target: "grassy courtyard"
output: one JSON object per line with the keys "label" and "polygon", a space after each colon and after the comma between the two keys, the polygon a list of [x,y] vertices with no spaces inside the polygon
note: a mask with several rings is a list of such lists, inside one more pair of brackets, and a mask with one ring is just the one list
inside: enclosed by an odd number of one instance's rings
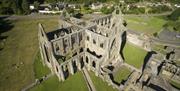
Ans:
{"label": "grassy courtyard", "polygon": [[78,72],[72,76],[68,77],[68,79],[63,82],[59,82],[58,78],[55,76],[51,77],[47,80],[45,81],[41,84],[37,86],[30,90],[31,91],[88,91],[88,89],[86,85],[85,81],[83,77],[83,74],[80,72]]}
{"label": "grassy courtyard", "polygon": [[120,84],[122,81],[127,79],[131,72],[127,67],[123,66],[121,67],[120,67],[118,71],[114,74],[113,73],[114,78],[114,82],[115,81]]}
{"label": "grassy courtyard", "polygon": [[[3,36],[7,36],[2,50],[0,50],[0,79],[1,77],[0,84],[0,91],[20,91],[21,88],[31,83],[35,79],[34,74],[34,69],[33,65],[35,57],[36,57],[36,53],[38,50],[38,38],[37,40],[38,24],[39,22],[43,23],[45,25],[46,31],[49,31],[57,28],[57,26],[58,20],[57,22],[58,17],[53,17],[55,18],[50,17],[44,18],[35,18],[26,16],[25,18],[21,18],[21,16],[16,16],[20,18],[14,19],[9,21],[10,24],[11,22],[12,27],[5,31],[2,35]],[[1,31],[3,29],[1,28],[0,28]]]}
{"label": "grassy courtyard", "polygon": [[126,43],[124,49],[123,48],[123,53],[125,60],[125,62],[139,69],[139,67],[140,69],[143,64],[144,60],[144,59],[147,54],[147,51],[144,50],[129,43]]}
{"label": "grassy courtyard", "polygon": [[124,19],[126,20],[127,24],[127,28],[130,28],[128,29],[133,30],[149,34],[152,34],[161,30],[162,26],[167,22],[165,19],[157,17],[143,16],[125,16]]}
{"label": "grassy courtyard", "polygon": [[89,74],[91,78],[91,79],[93,82],[96,89],[96,91],[119,91],[117,89],[113,89],[112,86],[108,86],[108,83],[106,82],[102,82],[104,81],[100,78],[96,76],[95,75],[94,73],[90,71]]}

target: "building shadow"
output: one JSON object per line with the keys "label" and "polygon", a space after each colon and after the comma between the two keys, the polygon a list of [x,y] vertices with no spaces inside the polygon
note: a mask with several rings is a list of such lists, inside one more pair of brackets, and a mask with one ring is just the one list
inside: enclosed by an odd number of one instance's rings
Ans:
{"label": "building shadow", "polygon": [[121,37],[122,37],[122,40],[120,48],[120,55],[122,56],[123,60],[125,59],[123,54],[123,50],[125,46],[127,39],[126,35],[127,37],[127,33],[128,32],[124,31]]}
{"label": "building shadow", "polygon": [[114,78],[113,74],[111,74],[113,73],[109,74],[109,76],[113,83],[119,86],[120,84],[120,83],[115,81]]}
{"label": "building shadow", "polygon": [[66,34],[68,34],[72,32],[72,31],[67,30],[69,29],[62,28],[60,29],[58,29],[47,33],[47,36],[49,40],[50,40],[54,39],[55,35],[54,37],[55,33],[57,37],[61,37],[65,35]]}
{"label": "building shadow", "polygon": [[131,72],[126,79],[122,79],[120,82],[116,81],[115,80],[113,74],[111,72],[109,75],[110,78],[113,83],[119,86],[122,84],[124,85],[132,74],[134,72]]}
{"label": "building shadow", "polygon": [[159,75],[162,68],[165,62],[164,60],[157,68],[157,75]]}
{"label": "building shadow", "polygon": [[153,89],[157,91],[167,91],[161,87],[157,85],[155,85],[151,83],[148,85],[148,86]]}
{"label": "building shadow", "polygon": [[157,54],[155,53],[157,52],[151,51],[149,52],[148,52],[144,59],[143,65],[142,68],[142,72],[144,72],[144,70],[149,60],[153,54]]}

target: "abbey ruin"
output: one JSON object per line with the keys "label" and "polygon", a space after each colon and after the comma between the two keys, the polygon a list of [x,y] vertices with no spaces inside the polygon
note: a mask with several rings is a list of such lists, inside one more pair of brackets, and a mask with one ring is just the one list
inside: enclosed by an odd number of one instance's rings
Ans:
{"label": "abbey ruin", "polygon": [[[72,75],[81,70],[90,70],[94,72],[96,76],[100,77],[104,81],[115,88],[121,90],[125,89],[139,91],[154,91],[152,87],[156,85],[159,86],[161,90],[175,91],[177,90],[167,83],[165,78],[161,78],[157,75],[165,76],[180,81],[180,68],[177,66],[172,64],[170,60],[175,60],[180,58],[178,54],[179,54],[179,50],[173,47],[166,47],[170,51],[166,51],[168,55],[164,55],[159,53],[155,53],[152,51],[152,47],[155,42],[151,40],[148,36],[141,34],[136,33],[126,28],[124,23],[123,16],[119,8],[117,7],[114,12],[110,15],[99,16],[93,17],[93,16],[89,19],[80,19],[68,16],[66,13],[66,17],[62,17],[59,25],[59,29],[52,32],[46,33],[42,24],[39,24],[39,31],[38,35],[39,41],[39,46],[43,64],[48,66],[54,74],[56,74],[60,81],[64,81],[70,74]],[[124,40],[136,46],[140,47],[144,50],[148,51],[149,55],[148,61],[144,63],[140,70],[126,63],[123,58],[121,52],[124,45]],[[128,67],[131,71],[131,73],[127,80],[123,83],[118,85],[114,82],[111,76],[113,69],[116,69],[117,66],[124,66]]]}

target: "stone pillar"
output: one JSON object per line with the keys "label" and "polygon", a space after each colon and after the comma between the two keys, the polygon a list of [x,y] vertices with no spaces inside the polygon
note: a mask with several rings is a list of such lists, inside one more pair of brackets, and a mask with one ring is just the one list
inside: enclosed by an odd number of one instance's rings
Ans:
{"label": "stone pillar", "polygon": [[60,66],[59,69],[60,76],[62,81],[66,80],[65,79],[63,71],[62,66]]}
{"label": "stone pillar", "polygon": [[79,55],[76,60],[78,67],[79,70],[81,70],[81,65],[79,57]]}
{"label": "stone pillar", "polygon": [[73,64],[72,63],[72,59],[69,63],[70,71],[73,76],[74,73]]}
{"label": "stone pillar", "polygon": [[105,26],[106,20],[104,18],[103,22],[103,26]]}
{"label": "stone pillar", "polygon": [[71,36],[69,34],[68,38],[69,42],[68,40],[69,44],[69,50],[71,50],[72,46],[72,42],[71,44],[72,40],[71,42]]}
{"label": "stone pillar", "polygon": [[77,32],[76,34],[76,41],[79,46],[79,37]]}
{"label": "stone pillar", "polygon": [[58,43],[59,44],[59,48],[61,52],[60,51],[60,55],[63,55],[64,51],[63,44],[63,42],[61,38]]}
{"label": "stone pillar", "polygon": [[96,66],[95,71],[95,75],[98,76],[99,74],[99,63],[96,59],[96,63],[95,68]]}
{"label": "stone pillar", "polygon": [[89,72],[90,70],[90,61],[91,63],[90,59],[87,65],[87,68]]}
{"label": "stone pillar", "polygon": [[101,21],[100,23],[102,24],[99,25],[103,26],[103,20],[101,18],[100,22]]}
{"label": "stone pillar", "polygon": [[78,69],[81,70],[81,64],[79,60],[78,63]]}

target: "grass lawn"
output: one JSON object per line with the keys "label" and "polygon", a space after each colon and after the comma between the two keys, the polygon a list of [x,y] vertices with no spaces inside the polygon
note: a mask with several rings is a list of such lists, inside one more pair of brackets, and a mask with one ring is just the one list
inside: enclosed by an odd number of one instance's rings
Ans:
{"label": "grass lawn", "polygon": [[[29,84],[34,81],[35,77],[34,76],[34,69],[33,65],[36,55],[35,55],[38,50],[38,41],[37,37],[38,27],[38,23],[40,22],[45,25],[46,31],[49,31],[57,28],[58,20],[57,22],[58,17],[52,18],[53,17],[49,18],[33,19],[29,18],[25,18],[13,20],[10,21],[13,26],[9,31],[5,32],[1,35],[6,36],[7,36],[4,47],[3,48],[0,52],[0,91],[20,91],[21,88]],[[2,29],[1,27],[0,30]]]}
{"label": "grass lawn", "polygon": [[120,67],[118,71],[114,74],[113,73],[114,78],[114,82],[115,81],[120,84],[122,81],[127,79],[131,72],[127,67],[123,66],[121,67]]}
{"label": "grass lawn", "polygon": [[83,77],[83,74],[80,72],[75,73],[73,76],[68,77],[68,79],[63,82],[59,82],[58,78],[55,76],[52,77],[45,81],[41,84],[37,86],[30,90],[31,91],[88,91],[88,90],[87,86]]}
{"label": "grass lawn", "polygon": [[139,69],[139,67],[140,69],[143,64],[144,60],[144,59],[147,54],[147,51],[144,50],[129,43],[126,43],[124,49],[123,48],[123,53],[125,60],[125,62]]}
{"label": "grass lawn", "polygon": [[180,83],[176,82],[177,81],[170,80],[170,84],[176,88],[180,90]]}
{"label": "grass lawn", "polygon": [[140,16],[142,17],[138,16],[126,16],[124,17],[127,22],[127,28],[129,28],[129,29],[137,31],[146,33],[151,34],[152,34],[161,30],[162,27],[167,21],[161,18],[156,17],[142,16],[144,17]]}
{"label": "grass lawn", "polygon": [[39,78],[38,79],[50,73],[51,72],[49,68],[45,65],[46,66],[43,66],[41,58],[40,53],[38,53],[36,59],[35,57],[34,66],[35,78]]}
{"label": "grass lawn", "polygon": [[180,66],[180,59],[175,61],[176,65]]}
{"label": "grass lawn", "polygon": [[166,52],[164,48],[164,45],[152,45],[152,50],[153,50],[157,52],[159,52],[165,55],[166,55]]}
{"label": "grass lawn", "polygon": [[96,76],[95,75],[94,73],[90,71],[89,74],[93,82],[96,89],[96,91],[119,91],[117,89],[113,89],[112,86],[108,86],[108,83],[106,82],[102,82],[104,81],[100,78]]}

